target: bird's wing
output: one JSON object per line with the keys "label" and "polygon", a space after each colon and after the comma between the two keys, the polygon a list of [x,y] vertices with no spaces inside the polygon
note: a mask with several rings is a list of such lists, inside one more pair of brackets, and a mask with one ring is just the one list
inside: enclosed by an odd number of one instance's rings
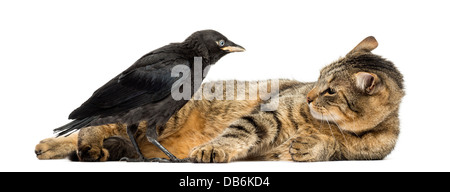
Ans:
{"label": "bird's wing", "polygon": [[166,60],[161,60],[156,63],[148,63],[146,66],[141,63],[135,67],[128,69],[118,76],[100,88],[83,104],[69,115],[69,119],[77,119],[100,115],[100,116],[111,115],[115,115],[120,112],[126,112],[126,111],[142,105],[158,101],[166,97],[170,94],[173,87],[177,87],[178,86],[173,84],[180,84],[179,79],[186,76],[172,77],[171,73],[172,67],[179,64],[189,66],[189,61],[182,59],[168,59]]}
{"label": "bird's wing", "polygon": [[166,95],[170,92],[172,87],[174,83],[182,77],[188,77],[186,76],[180,76],[176,74],[178,76],[172,76],[172,70],[178,65],[185,66],[184,70],[189,67],[189,61],[182,59],[173,59],[166,61],[162,61],[156,64],[148,65],[136,68],[132,70],[128,70],[120,75],[118,78],[118,83],[128,88],[131,88],[140,91],[144,91],[148,93],[152,93],[162,95]]}

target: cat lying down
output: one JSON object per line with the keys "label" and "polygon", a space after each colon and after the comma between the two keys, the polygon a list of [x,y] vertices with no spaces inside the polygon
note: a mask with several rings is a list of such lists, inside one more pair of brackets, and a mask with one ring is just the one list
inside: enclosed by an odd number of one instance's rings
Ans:
{"label": "cat lying down", "polygon": [[[192,99],[162,127],[158,127],[159,142],[177,157],[186,158],[193,162],[214,163],[245,160],[274,161],[319,161],[342,160],[366,160],[383,159],[394,149],[399,133],[399,122],[398,113],[401,100],[404,95],[403,76],[391,62],[370,52],[379,45],[374,37],[367,37],[344,57],[339,59],[322,69],[318,81],[311,83],[304,83],[293,80],[271,80],[254,82],[225,81],[204,83],[203,88],[208,88],[213,91],[198,91]],[[49,138],[42,140],[35,148],[38,159],[57,159],[69,157],[74,160],[87,161],[110,161],[119,160],[123,157],[136,158],[137,156],[128,138],[125,124],[110,124],[81,130],[67,137]],[[143,131],[146,122],[141,122],[136,137],[142,152],[146,158],[168,158],[162,152],[147,140]],[[240,91],[248,99],[238,99]],[[266,91],[257,91],[262,85],[266,85]]]}

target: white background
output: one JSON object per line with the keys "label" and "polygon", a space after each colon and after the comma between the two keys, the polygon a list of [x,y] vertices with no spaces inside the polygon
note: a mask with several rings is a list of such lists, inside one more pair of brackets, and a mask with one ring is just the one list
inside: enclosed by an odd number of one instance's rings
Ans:
{"label": "white background", "polygon": [[[317,1],[310,2],[290,1],[212,1],[208,0],[202,1],[64,1],[56,0],[24,1],[0,1],[0,115],[1,119],[0,148],[0,171],[257,171],[450,171],[449,161],[449,85],[449,56],[450,51],[449,4],[444,1]],[[279,162],[242,162],[226,164],[173,164],[111,162],[107,163],[76,163],[65,160],[38,161],[34,153],[34,147],[42,139],[52,136],[52,129],[68,122],[67,115],[83,102],[99,87],[128,67],[143,54],[172,42],[181,42],[193,32],[201,29],[215,29],[246,48],[246,52],[227,55],[212,68],[206,79],[238,79],[245,80],[275,78],[290,78],[302,81],[316,81],[321,68],[344,55],[365,37],[371,35],[377,38],[380,46],[374,52],[394,62],[404,75],[407,94],[401,106],[401,133],[396,149],[383,161],[362,161],[303,163]]]}

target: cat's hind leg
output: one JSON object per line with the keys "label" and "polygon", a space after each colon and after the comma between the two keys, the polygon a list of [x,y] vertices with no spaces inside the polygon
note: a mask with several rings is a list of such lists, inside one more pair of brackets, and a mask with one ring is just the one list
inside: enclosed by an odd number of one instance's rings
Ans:
{"label": "cat's hind leg", "polygon": [[63,159],[67,157],[71,154],[77,151],[77,143],[78,133],[74,133],[66,137],[50,138],[45,139],[35,146],[35,153],[38,159],[42,160],[53,159]]}

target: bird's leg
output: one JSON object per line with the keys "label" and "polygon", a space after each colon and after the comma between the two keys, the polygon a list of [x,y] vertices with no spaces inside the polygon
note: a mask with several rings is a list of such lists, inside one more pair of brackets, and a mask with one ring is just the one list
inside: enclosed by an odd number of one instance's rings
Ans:
{"label": "bird's leg", "polygon": [[[162,162],[165,160],[161,160],[160,158],[153,158],[149,159],[145,158],[140,149],[136,141],[135,137],[135,133],[136,133],[138,129],[138,125],[137,124],[133,124],[129,126],[127,126],[127,133],[132,144],[139,157],[135,159],[130,158],[126,157],[121,158],[120,161],[135,162]],[[168,161],[167,159],[166,161]]]}
{"label": "bird's leg", "polygon": [[189,159],[179,159],[174,155],[170,152],[163,146],[157,141],[157,135],[156,128],[151,127],[147,127],[147,129],[146,136],[149,141],[157,147],[169,157],[169,160],[162,158],[153,158],[153,161],[164,162],[189,162]]}
{"label": "bird's leg", "polygon": [[127,126],[127,133],[132,144],[135,150],[139,156],[137,159],[131,159],[127,157],[124,157],[120,159],[120,161],[135,162],[141,162],[145,161],[145,159],[136,141],[135,136],[134,136],[138,129],[138,125],[137,124],[134,124]]}
{"label": "bird's leg", "polygon": [[[127,126],[127,133],[132,144],[139,157],[135,159],[130,158],[126,157],[121,158],[120,161],[135,162],[187,162],[187,160],[180,160],[178,159],[164,148],[158,141],[154,140],[157,144],[155,144],[152,140],[151,142],[166,153],[167,154],[168,152],[171,156],[167,155],[172,159],[170,160],[169,160],[161,158],[151,158],[149,159],[145,158],[140,149],[136,141],[135,137],[135,133],[136,133],[138,129],[138,125],[137,124],[133,124],[129,126]],[[160,148],[161,146],[163,149]]]}

